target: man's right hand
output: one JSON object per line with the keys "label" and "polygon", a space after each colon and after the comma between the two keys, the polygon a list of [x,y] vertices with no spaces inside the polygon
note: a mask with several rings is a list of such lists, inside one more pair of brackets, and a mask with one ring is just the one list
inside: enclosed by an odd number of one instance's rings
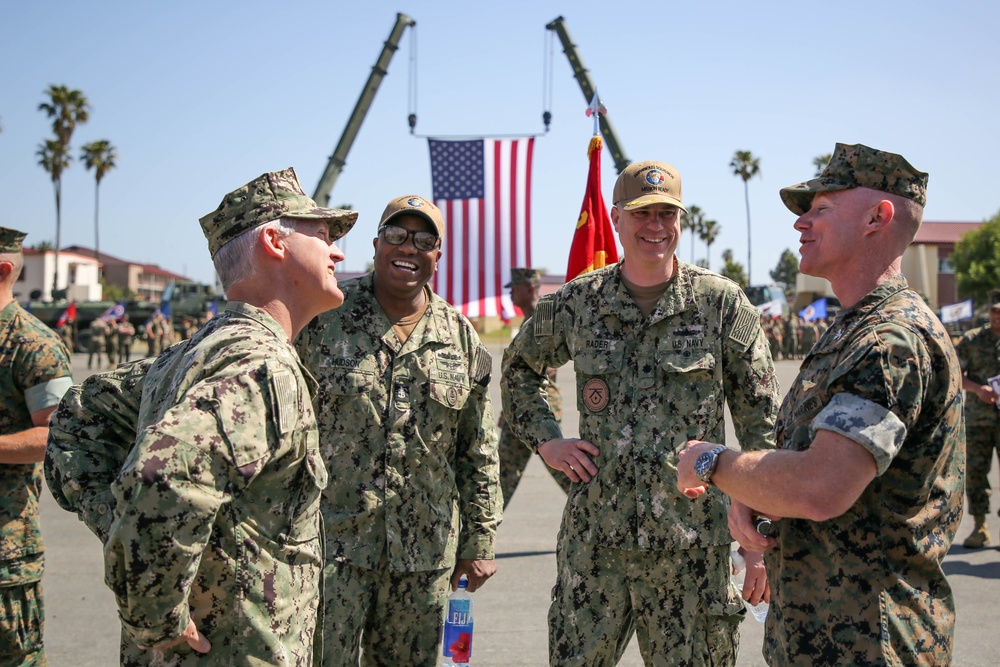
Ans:
{"label": "man's right hand", "polygon": [[564,472],[572,482],[588,482],[597,474],[598,470],[590,457],[599,455],[600,451],[598,447],[587,441],[579,439],[551,439],[543,443],[538,448],[538,452],[549,467]]}
{"label": "man's right hand", "polygon": [[[208,639],[200,633],[193,620],[189,618],[189,622],[184,632],[180,636],[173,640],[155,647],[158,649],[164,649],[173,647],[182,644],[186,642],[196,652],[202,654],[208,653],[211,649],[211,645]],[[145,649],[148,647],[139,647]]]}

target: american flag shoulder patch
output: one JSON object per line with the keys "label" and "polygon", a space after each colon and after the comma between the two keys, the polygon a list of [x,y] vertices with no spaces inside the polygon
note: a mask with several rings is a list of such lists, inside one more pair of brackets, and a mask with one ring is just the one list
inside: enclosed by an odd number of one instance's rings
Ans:
{"label": "american flag shoulder patch", "polygon": [[534,336],[553,336],[554,304],[551,299],[541,299],[537,305],[532,317],[534,322]]}
{"label": "american flag shoulder patch", "polygon": [[760,316],[759,312],[756,308],[748,307],[741,307],[738,311],[732,326],[729,338],[744,348],[749,346],[754,341],[754,326],[755,322],[759,322]]}
{"label": "american flag shoulder patch", "polygon": [[271,386],[276,415],[276,429],[279,434],[284,435],[294,427],[298,405],[298,394],[292,372],[284,371],[279,371],[272,374],[271,379]]}

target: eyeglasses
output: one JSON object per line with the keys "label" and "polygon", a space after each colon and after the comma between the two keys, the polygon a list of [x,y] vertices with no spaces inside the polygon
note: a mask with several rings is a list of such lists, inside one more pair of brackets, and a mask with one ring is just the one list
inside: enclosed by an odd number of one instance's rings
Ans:
{"label": "eyeglasses", "polygon": [[440,242],[440,237],[431,232],[423,231],[413,231],[395,225],[387,224],[380,228],[379,233],[386,242],[396,246],[403,245],[412,234],[413,240],[413,244],[416,249],[423,251],[428,251],[436,249]]}

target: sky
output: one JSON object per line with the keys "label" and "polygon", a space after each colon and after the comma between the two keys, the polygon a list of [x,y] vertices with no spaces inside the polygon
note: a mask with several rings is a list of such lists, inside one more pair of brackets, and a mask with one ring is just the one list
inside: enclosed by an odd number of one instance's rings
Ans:
{"label": "sky", "polygon": [[[35,155],[42,141],[52,136],[51,121],[37,108],[50,84],[82,90],[91,103],[90,120],[75,131],[71,151],[75,157],[89,140],[108,139],[118,150],[117,166],[100,185],[100,252],[151,264],[212,284],[215,276],[198,218],[216,209],[224,194],[268,171],[294,166],[307,193],[313,193],[399,12],[415,18],[416,27],[405,32],[332,193],[330,205],[349,204],[360,212],[359,222],[342,243],[345,270],[363,270],[370,261],[378,218],[389,199],[412,192],[432,197],[427,139],[411,135],[406,118],[415,105],[418,136],[537,134],[533,186],[533,265],[563,275],[584,192],[593,122],[585,114],[587,103],[557,40],[548,47],[546,24],[562,15],[630,160],[656,159],[672,163],[682,176],[684,203],[697,205],[722,228],[708,259],[716,271],[726,248],[746,267],[748,238],[743,182],[728,166],[736,150],[749,150],[760,159],[761,174],[749,181],[752,284],[766,283],[784,249],[799,250],[794,216],[779,202],[778,189],[814,177],[813,157],[832,152],[836,142],[859,143],[903,154],[916,168],[930,173],[925,220],[977,222],[1000,211],[1000,194],[993,172],[1000,150],[997,126],[1000,3],[900,1],[631,3],[521,1],[486,3],[446,0],[401,2],[176,0],[169,2],[39,0],[5,4],[0,35],[0,224],[28,232],[27,244],[56,240],[53,185]],[[77,158],[63,176],[62,245],[94,246],[94,174]],[[617,171],[606,148],[601,173],[608,205]],[[692,261],[692,238],[685,232],[677,255]],[[704,243],[694,240],[694,259],[707,256]],[[541,119],[546,108],[554,115],[547,134]]]}

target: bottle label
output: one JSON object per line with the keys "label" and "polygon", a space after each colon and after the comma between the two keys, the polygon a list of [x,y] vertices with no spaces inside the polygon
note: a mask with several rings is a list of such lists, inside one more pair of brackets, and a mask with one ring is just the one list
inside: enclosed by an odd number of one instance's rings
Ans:
{"label": "bottle label", "polygon": [[473,622],[471,611],[471,601],[463,599],[449,600],[444,629],[443,655],[452,658],[455,663],[464,663],[470,660],[472,648]]}

